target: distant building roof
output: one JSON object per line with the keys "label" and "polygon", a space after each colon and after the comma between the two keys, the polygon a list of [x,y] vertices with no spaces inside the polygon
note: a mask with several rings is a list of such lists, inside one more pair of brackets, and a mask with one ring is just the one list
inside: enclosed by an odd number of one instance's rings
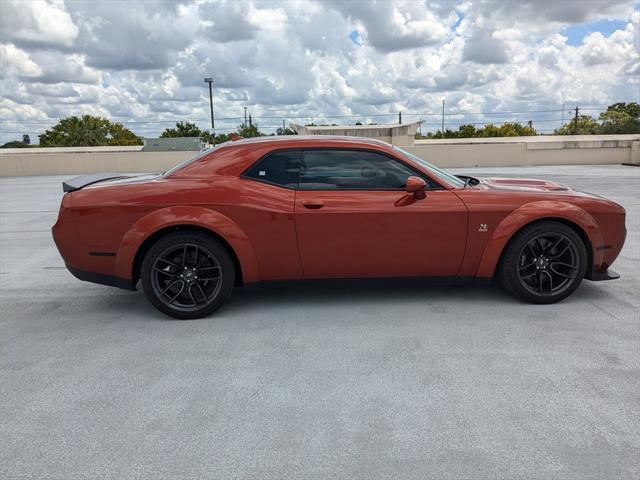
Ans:
{"label": "distant building roof", "polygon": [[294,124],[290,125],[299,135],[333,135],[344,136],[365,137],[379,139],[395,145],[414,145],[415,134],[422,121],[422,120],[406,124],[388,124],[366,125],[346,125],[318,126],[305,126]]}
{"label": "distant building roof", "polygon": [[203,149],[205,142],[203,138],[199,137],[164,137],[162,138],[144,138],[144,144],[143,151],[198,151]]}

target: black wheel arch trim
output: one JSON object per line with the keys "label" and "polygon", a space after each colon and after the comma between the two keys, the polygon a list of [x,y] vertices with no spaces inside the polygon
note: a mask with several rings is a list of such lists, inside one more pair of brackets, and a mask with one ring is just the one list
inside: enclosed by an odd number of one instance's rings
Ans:
{"label": "black wheel arch trim", "polygon": [[572,228],[581,239],[585,247],[587,255],[587,266],[586,273],[584,278],[591,279],[591,277],[594,273],[594,248],[589,237],[582,227],[576,223],[563,217],[558,217],[550,216],[548,217],[543,217],[522,225],[513,232],[504,246],[496,265],[496,270],[502,261],[504,253],[506,250],[508,245],[519,232],[528,226],[546,221],[556,221]]}
{"label": "black wheel arch trim", "polygon": [[217,233],[207,228],[201,226],[189,224],[177,224],[161,228],[156,231],[146,239],[142,243],[135,254],[132,266],[132,282],[137,283],[140,278],[140,271],[145,254],[151,247],[156,242],[165,236],[175,232],[191,231],[204,233],[212,237],[221,242],[231,256],[234,265],[236,286],[240,286],[244,285],[244,281],[242,273],[242,266],[234,249],[224,237]]}

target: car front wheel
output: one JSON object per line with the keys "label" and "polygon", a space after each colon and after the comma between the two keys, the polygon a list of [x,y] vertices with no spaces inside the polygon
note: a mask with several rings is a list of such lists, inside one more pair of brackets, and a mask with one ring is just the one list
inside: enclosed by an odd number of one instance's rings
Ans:
{"label": "car front wheel", "polygon": [[514,236],[504,251],[499,273],[503,286],[515,296],[529,302],[541,304],[554,303],[567,297],[579,286],[585,274],[587,266],[587,253],[584,243],[580,237],[571,227],[556,221],[545,221],[525,227]]}
{"label": "car front wheel", "polygon": [[157,309],[170,316],[180,319],[193,319],[207,316],[221,306],[231,295],[235,280],[235,271],[232,259],[226,248],[214,238],[204,233],[196,232],[176,232],[162,238],[151,247],[144,257],[141,269],[141,279],[144,292],[148,299]]}

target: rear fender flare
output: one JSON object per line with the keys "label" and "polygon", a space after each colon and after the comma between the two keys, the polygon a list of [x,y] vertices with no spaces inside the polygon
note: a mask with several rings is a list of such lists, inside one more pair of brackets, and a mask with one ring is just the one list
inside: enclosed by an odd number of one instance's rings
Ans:
{"label": "rear fender flare", "polygon": [[503,219],[493,232],[491,238],[485,248],[477,270],[476,276],[482,278],[489,278],[493,276],[504,248],[516,232],[526,225],[539,220],[548,219],[559,219],[568,221],[577,225],[585,232],[591,243],[594,266],[602,262],[602,251],[594,248],[602,243],[602,237],[598,223],[587,211],[575,205],[561,201],[538,201],[526,204],[513,211]]}
{"label": "rear fender flare", "polygon": [[252,245],[247,235],[236,223],[221,213],[198,206],[173,206],[157,210],[136,221],[124,236],[117,251],[115,273],[118,278],[133,279],[133,267],[135,256],[144,241],[156,232],[167,227],[182,225],[190,225],[200,227],[212,231],[224,239],[234,251],[239,261],[243,279],[247,283],[259,281],[259,273],[257,259]]}

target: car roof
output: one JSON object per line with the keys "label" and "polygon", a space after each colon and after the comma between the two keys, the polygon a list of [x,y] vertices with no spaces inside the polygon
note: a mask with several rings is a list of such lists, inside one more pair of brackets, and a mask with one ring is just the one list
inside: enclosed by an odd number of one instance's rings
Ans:
{"label": "car roof", "polygon": [[230,147],[252,145],[274,143],[284,143],[286,142],[303,144],[308,143],[312,143],[316,144],[320,142],[327,145],[355,144],[370,145],[389,147],[390,145],[383,141],[366,137],[328,135],[280,135],[276,136],[255,137],[225,142],[219,146]]}
{"label": "car roof", "polygon": [[225,142],[207,150],[169,171],[171,175],[183,176],[187,175],[238,175],[260,157],[274,150],[285,149],[323,148],[329,149],[334,148],[368,149],[389,152],[393,147],[388,143],[375,139],[365,137],[326,135],[283,135],[279,136],[256,137]]}

